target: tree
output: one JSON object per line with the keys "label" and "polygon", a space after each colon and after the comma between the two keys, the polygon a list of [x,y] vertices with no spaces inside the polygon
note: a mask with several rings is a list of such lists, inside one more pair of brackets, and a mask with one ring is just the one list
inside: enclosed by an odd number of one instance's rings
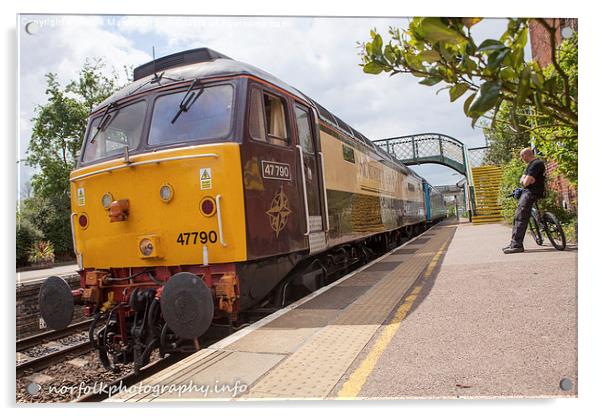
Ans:
{"label": "tree", "polygon": [[[528,133],[547,157],[560,159],[558,164],[567,163],[560,169],[576,182],[577,132],[578,116],[577,105],[577,34],[557,50],[555,34],[557,30],[544,19],[536,19],[548,32],[553,50],[552,62],[548,68],[542,69],[536,61],[526,62],[524,50],[528,40],[529,18],[508,19],[507,30],[497,39],[486,39],[477,46],[470,29],[480,22],[481,18],[428,18],[412,18],[408,29],[389,28],[391,38],[385,46],[381,35],[374,30],[370,31],[371,41],[361,44],[361,65],[365,73],[374,74],[385,72],[392,74],[409,73],[421,79],[420,84],[431,86],[442,84],[441,90],[448,90],[451,102],[469,93],[464,102],[464,112],[472,121],[473,127],[481,117],[491,119],[491,128],[496,129],[498,123],[504,123],[517,134]],[[500,109],[505,110],[500,117]]]}
{"label": "tree", "polygon": [[[498,122],[485,124],[483,126],[483,132],[487,140],[489,147],[487,154],[487,161],[495,165],[503,165],[508,163],[512,158],[517,158],[520,150],[529,146],[531,138],[528,131],[514,129],[510,121],[511,104],[507,102],[503,102],[500,106],[497,116]],[[520,123],[527,123],[525,114],[526,109],[515,116],[518,118]]]}
{"label": "tree", "polygon": [[69,215],[70,211],[69,178],[70,171],[74,169],[78,152],[83,142],[88,116],[92,108],[110,96],[118,87],[118,78],[114,70],[111,75],[106,75],[105,64],[99,59],[91,62],[87,60],[80,71],[77,79],[70,82],[63,88],[57,80],[57,75],[51,73],[46,75],[47,82],[46,93],[48,100],[47,104],[37,106],[26,161],[28,165],[38,168],[38,172],[33,175],[31,183],[33,194],[24,204],[25,209],[22,216],[26,223],[35,225],[42,233],[44,238],[52,242],[58,255],[64,255],[72,252],[72,247]]}
{"label": "tree", "polygon": [[32,186],[35,194],[45,197],[53,197],[60,195],[68,198],[69,184],[69,173],[75,167],[76,155],[82,144],[88,115],[93,106],[104,100],[117,89],[117,77],[114,73],[112,77],[104,75],[105,65],[100,59],[91,63],[87,60],[79,74],[79,79],[70,82],[64,89],[59,83],[56,74],[46,74],[47,82],[46,94],[49,101],[44,105],[39,105],[36,109],[36,116],[33,120],[33,128],[26,159],[28,165],[39,168],[39,172],[33,175]]}

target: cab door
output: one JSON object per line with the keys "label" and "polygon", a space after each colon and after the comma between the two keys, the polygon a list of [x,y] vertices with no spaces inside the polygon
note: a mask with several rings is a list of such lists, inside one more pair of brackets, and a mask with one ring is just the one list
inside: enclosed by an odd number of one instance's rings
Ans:
{"label": "cab door", "polygon": [[305,214],[305,234],[308,238],[308,242],[310,253],[320,252],[326,248],[326,234],[328,230],[327,202],[325,196],[325,188],[323,168],[323,157],[320,151],[316,121],[314,113],[305,105],[295,102],[294,107],[294,117],[297,136],[297,147],[301,176],[303,206]]}

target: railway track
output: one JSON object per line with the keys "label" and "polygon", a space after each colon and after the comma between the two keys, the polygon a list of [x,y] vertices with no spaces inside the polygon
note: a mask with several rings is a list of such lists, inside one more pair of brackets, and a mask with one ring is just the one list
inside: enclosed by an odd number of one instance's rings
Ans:
{"label": "railway track", "polygon": [[27,372],[36,372],[63,361],[68,356],[76,356],[84,354],[92,350],[93,348],[89,341],[86,341],[71,345],[38,357],[36,357],[16,365],[16,376],[19,377],[23,376]]}
{"label": "railway track", "polygon": [[92,321],[93,320],[89,319],[84,321],[72,324],[62,330],[50,331],[17,340],[16,345],[16,351],[21,352],[38,345],[65,337],[77,332],[87,330],[87,329]]}
{"label": "railway track", "polygon": [[[76,356],[84,354],[90,351],[92,347],[87,339],[84,341],[62,345],[59,344],[48,347],[50,351],[39,356],[32,357],[16,365],[16,376],[20,377],[29,372],[37,372],[62,361],[69,356]],[[44,348],[49,342],[62,339],[86,330],[89,326],[92,320],[87,320],[70,325],[62,330],[52,331],[48,331],[44,333],[21,339],[16,341],[16,352],[22,352],[27,351],[36,347]]]}

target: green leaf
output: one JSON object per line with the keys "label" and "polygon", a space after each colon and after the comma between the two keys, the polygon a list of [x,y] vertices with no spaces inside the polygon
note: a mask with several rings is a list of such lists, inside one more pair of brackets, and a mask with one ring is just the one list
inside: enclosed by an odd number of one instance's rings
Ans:
{"label": "green leaf", "polygon": [[396,60],[396,56],[394,51],[391,45],[386,45],[385,48],[384,53],[385,57],[389,62],[391,65],[395,64]]}
{"label": "green leaf", "polygon": [[376,34],[373,39],[372,44],[372,53],[375,55],[382,55],[382,48],[383,44],[382,37],[378,34]]}
{"label": "green leaf", "polygon": [[411,74],[416,77],[420,78],[424,78],[428,76],[427,75],[421,72],[415,71],[411,71]]}
{"label": "green leaf", "polygon": [[487,65],[488,68],[493,69],[498,68],[502,63],[507,55],[509,54],[510,50],[509,48],[504,47],[504,48],[496,51],[490,54],[488,58]]}
{"label": "green leaf", "polygon": [[501,69],[500,74],[499,74],[501,79],[505,81],[509,81],[513,80],[516,76],[516,74],[514,70],[510,67],[506,66]]}
{"label": "green leaf", "polygon": [[528,37],[528,28],[524,27],[519,33],[516,39],[516,44],[515,42],[516,47],[523,49],[524,49],[527,43]]}
{"label": "green leaf", "polygon": [[464,111],[464,112],[468,117],[469,115],[469,108],[476,95],[476,93],[473,93],[466,99],[463,107]]}
{"label": "green leaf", "polygon": [[540,89],[543,87],[545,79],[544,78],[542,74],[538,73],[531,73],[531,81],[536,88]]}
{"label": "green leaf", "polygon": [[442,80],[440,77],[436,77],[430,76],[432,77],[428,77],[423,80],[419,82],[420,84],[430,86],[436,85],[438,83]]}
{"label": "green leaf", "polygon": [[511,54],[511,58],[513,67],[517,69],[521,67],[523,65],[524,61],[524,49],[522,48],[517,48],[519,49],[514,49]]}
{"label": "green leaf", "polygon": [[453,102],[463,95],[469,88],[469,85],[465,83],[461,83],[456,85],[455,85],[451,88],[449,93],[450,95],[450,101]]}
{"label": "green leaf", "polygon": [[505,48],[505,47],[500,41],[492,39],[488,39],[484,41],[483,41],[479,47],[478,46],[477,52],[486,52],[498,50]]}
{"label": "green leaf", "polygon": [[479,116],[483,114],[492,108],[497,104],[501,91],[502,83],[498,80],[494,81],[488,81],[482,84],[468,110],[469,115],[473,117],[478,115]]}
{"label": "green leaf", "polygon": [[384,69],[382,65],[376,62],[373,61],[368,63],[363,66],[363,72],[376,75],[380,74],[383,70]]}
{"label": "green leaf", "polygon": [[450,27],[439,18],[427,17],[429,18],[423,18],[419,23],[417,29],[423,34],[425,38],[433,42],[445,42],[453,44],[463,44],[466,40],[463,35],[453,28]]}
{"label": "green leaf", "polygon": [[437,51],[433,50],[426,50],[418,54],[418,58],[422,61],[425,61],[430,63],[438,61],[441,57],[439,53]]}
{"label": "green leaf", "polygon": [[515,101],[515,105],[518,107],[524,104],[529,91],[530,67],[526,66],[521,73],[518,86],[517,95]]}

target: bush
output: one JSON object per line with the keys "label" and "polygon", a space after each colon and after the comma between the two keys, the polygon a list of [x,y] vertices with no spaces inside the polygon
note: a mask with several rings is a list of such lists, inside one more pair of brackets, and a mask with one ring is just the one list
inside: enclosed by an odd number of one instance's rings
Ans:
{"label": "bush", "polygon": [[58,195],[51,198],[36,196],[23,201],[22,215],[32,223],[42,234],[42,238],[52,242],[57,257],[66,258],[73,258],[73,250],[70,223],[70,202],[67,196],[63,195]]}
{"label": "bush", "polygon": [[[516,187],[520,187],[520,178],[524,172],[525,166],[524,162],[518,159],[512,159],[511,161],[501,166],[503,171],[500,192],[500,199],[502,202],[502,214],[504,218],[508,223],[512,224],[518,201],[516,199],[507,197]],[[552,212],[562,224],[565,231],[570,227],[575,228],[576,220],[575,215],[562,208],[557,202],[557,193],[546,187],[546,193],[543,199],[538,200],[538,205],[541,210]]]}
{"label": "bush", "polygon": [[27,218],[23,218],[18,212],[17,216],[16,237],[16,266],[24,266],[28,264],[29,250],[35,242],[43,238],[42,234]]}
{"label": "bush", "polygon": [[32,264],[49,264],[54,263],[55,256],[54,255],[54,248],[52,243],[48,241],[38,241],[33,244],[30,249],[28,259]]}

